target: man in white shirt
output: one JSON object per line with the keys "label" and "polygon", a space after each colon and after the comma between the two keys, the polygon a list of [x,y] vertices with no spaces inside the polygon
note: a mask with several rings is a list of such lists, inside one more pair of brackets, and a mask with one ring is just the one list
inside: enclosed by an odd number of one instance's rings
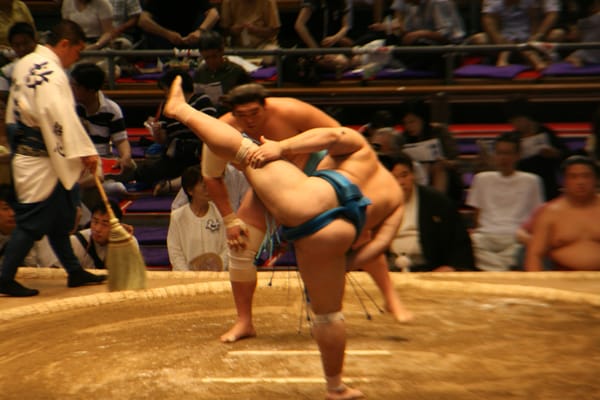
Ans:
{"label": "man in white shirt", "polygon": [[497,271],[505,271],[516,265],[516,254],[520,246],[516,238],[516,233],[520,225],[526,220],[536,207],[544,201],[541,179],[536,175],[516,170],[516,164],[519,158],[520,144],[519,139],[516,135],[508,133],[500,136],[495,142],[496,171],[488,171],[475,174],[467,199],[466,204],[477,209],[477,223],[476,228],[472,235],[472,239],[477,267],[482,270]]}

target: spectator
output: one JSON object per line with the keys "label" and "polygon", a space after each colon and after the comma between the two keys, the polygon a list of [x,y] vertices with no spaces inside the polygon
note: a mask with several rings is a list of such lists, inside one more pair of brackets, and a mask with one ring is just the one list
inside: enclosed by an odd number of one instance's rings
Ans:
{"label": "spectator", "polygon": [[227,241],[225,233],[225,227],[222,217],[214,203],[210,199],[209,195],[203,181],[199,165],[193,165],[184,171],[182,177],[182,186],[189,200],[189,204],[173,210],[171,214],[167,239],[167,243],[170,262],[174,270],[212,270],[221,271],[227,264]]}
{"label": "spectator", "polygon": [[391,243],[390,248],[396,267],[416,272],[439,271],[475,270],[475,265],[470,237],[454,202],[440,192],[426,186],[416,184],[412,159],[407,155],[402,153],[395,157],[381,158],[383,163],[392,173],[403,190],[405,199],[404,213],[400,227]]}
{"label": "spectator", "polygon": [[[461,176],[458,171],[458,148],[456,142],[445,125],[431,122],[427,104],[422,100],[416,99],[406,103],[402,119],[404,130],[405,145],[403,150],[410,154],[412,158],[426,166],[430,183],[434,188],[450,197],[458,204],[462,204],[463,186]],[[424,143],[433,140],[433,142],[428,142],[433,150],[425,153],[419,152],[421,156],[411,155],[412,151],[409,147]]]}
{"label": "spectator", "polygon": [[[11,186],[6,184],[1,184],[0,187],[0,264],[4,257],[6,246],[11,234],[16,226],[15,212],[11,204],[14,200],[14,194]],[[37,251],[33,247],[23,262],[23,265],[28,266],[37,266]]]}
{"label": "spectator", "polygon": [[[589,0],[587,5],[587,16],[578,20],[576,27],[576,40],[583,42],[600,42],[600,0]],[[600,49],[578,49],[566,57],[566,61],[567,61],[576,66],[580,67],[586,64],[600,64]]]}
{"label": "spectator", "polygon": [[[9,37],[8,33],[11,26],[12,26],[17,22],[25,22],[35,28],[35,22],[27,6],[23,1],[17,0],[0,0],[0,48],[4,47],[6,48],[10,46]],[[6,64],[6,60],[3,60],[2,64]]]}
{"label": "spectator", "polygon": [[187,47],[196,46],[203,33],[213,28],[219,19],[219,14],[216,8],[212,6],[209,0],[196,0],[191,2],[187,0],[146,0],[143,10],[140,16],[138,25],[146,34],[147,47],[153,49],[167,49],[175,47]]}
{"label": "spectator", "polygon": [[[187,167],[198,164],[201,151],[202,143],[198,137],[182,123],[163,116],[156,122],[152,116],[147,122],[153,130],[155,141],[163,145],[163,149],[159,159],[154,161],[148,160],[133,170],[129,170],[117,175],[111,175],[106,177],[123,182],[134,180],[147,185],[154,185],[154,194],[161,194],[172,191],[170,180],[180,177]],[[170,85],[176,76],[181,76],[183,89],[188,103],[193,107],[212,116],[216,116],[216,111],[207,95],[197,95],[193,93],[193,81],[187,71],[176,69],[171,69],[162,76],[158,83],[159,87],[165,91],[167,96]]]}
{"label": "spectator", "polygon": [[538,122],[532,105],[525,99],[520,96],[507,101],[506,110],[508,120],[514,128],[513,134],[517,135],[521,141],[521,157],[517,165],[517,169],[538,175],[542,180],[544,187],[545,199],[550,200],[558,196],[559,192],[558,178],[561,161],[568,156],[569,150],[552,129]]}
{"label": "spectator", "polygon": [[[463,41],[465,37],[464,24],[453,0],[395,0],[391,7],[398,19],[391,26],[392,32],[401,35],[400,44],[405,46],[416,45],[428,45],[457,44]],[[443,67],[439,55],[430,56],[421,54],[403,55],[399,58],[407,67],[415,69],[439,69]]]}
{"label": "spectator", "polygon": [[81,26],[84,31],[86,38],[86,50],[94,50],[101,49],[108,45],[113,37],[113,9],[109,0],[62,0],[61,13],[62,18],[74,21]]}
{"label": "spectator", "polygon": [[[121,169],[125,173],[136,168],[136,164],[133,160],[125,122],[121,108],[117,103],[105,97],[101,89],[105,79],[105,74],[101,68],[93,63],[82,63],[75,66],[71,73],[71,85],[76,103],[76,111],[101,158],[113,158],[113,145],[117,150],[119,157],[114,167]],[[88,176],[79,181],[82,189],[82,201],[88,208],[101,201],[93,176]],[[117,197],[125,193],[126,189],[122,184],[108,180],[103,182],[104,189],[109,196]],[[100,179],[105,179],[100,171]]]}
{"label": "spectator", "polygon": [[544,208],[535,220],[526,256],[525,269],[529,271],[537,271],[542,270],[544,257],[548,257],[555,268],[569,270],[600,270],[600,228],[597,222],[600,217],[600,196],[596,193],[597,173],[597,167],[591,158],[583,156],[573,156],[566,159],[563,164],[564,182],[564,190],[563,195]]}
{"label": "spectator", "polygon": [[[103,202],[98,202],[91,210],[92,218],[91,216],[90,228],[78,231],[69,237],[76,257],[84,268],[89,269],[105,269],[105,261],[109,243],[110,231],[111,228],[110,219],[106,206]],[[50,266],[61,267],[61,263],[49,245],[45,237],[41,242],[38,251],[41,266]],[[110,206],[113,213],[120,222],[122,218],[122,211],[116,202],[110,200]],[[129,233],[133,233],[133,227],[124,223],[123,226]],[[138,247],[137,240],[132,236],[132,237]]]}
{"label": "spectator", "polygon": [[5,108],[12,77],[12,73],[17,60],[30,53],[33,52],[37,44],[35,29],[29,23],[23,22],[18,22],[10,27],[8,35],[10,44],[15,53],[17,59],[10,63],[0,68],[0,145],[9,148],[8,141],[6,136],[5,115]]}
{"label": "spectator", "polygon": [[[482,6],[482,19],[481,23],[484,32],[473,35],[469,41],[474,44],[499,44],[524,43],[532,39],[532,35],[538,34],[535,30],[536,23],[536,0],[484,0]],[[543,69],[547,66],[547,62],[535,51],[531,50],[524,50],[519,53],[529,64],[537,70]],[[496,63],[497,66],[506,66],[510,64],[512,60],[510,51],[502,51],[498,56]]]}
{"label": "spectator", "polygon": [[227,109],[222,102],[221,97],[226,94],[233,88],[241,84],[250,83],[251,79],[248,73],[240,66],[224,56],[224,39],[217,31],[207,31],[201,36],[199,44],[199,48],[203,61],[194,74],[194,93],[206,93],[210,98],[213,104],[217,106],[218,114],[223,114]]}
{"label": "spectator", "polygon": [[118,45],[113,44],[113,47],[121,49],[131,49],[139,38],[139,33],[137,30],[138,23],[142,10],[139,0],[110,0],[113,10],[113,31],[112,36],[113,40],[117,40],[121,43]]}
{"label": "spectator", "polygon": [[[302,0],[301,7],[295,23],[295,30],[306,47],[311,48],[328,48],[336,46],[343,47],[347,47],[353,45],[352,41],[347,35],[351,25],[350,16],[350,0]],[[315,57],[318,66],[324,70],[329,71],[342,71],[347,69],[350,65],[350,61],[348,57],[342,54],[328,54]]]}
{"label": "spectator", "polygon": [[[247,0],[243,1],[229,0],[223,0],[221,4],[221,26],[226,32],[230,39],[229,45],[234,48],[257,49],[270,50],[278,48],[277,35],[281,25],[279,16],[279,12],[276,0]],[[273,56],[267,56],[261,59],[263,64],[270,65],[274,63],[275,59]]]}
{"label": "spectator", "polygon": [[600,106],[598,106],[594,112],[592,118],[591,125],[592,131],[586,142],[585,149],[586,153],[600,166]]}
{"label": "spectator", "polygon": [[520,226],[543,201],[542,186],[540,179],[536,175],[516,170],[516,165],[519,159],[520,143],[519,137],[510,133],[506,133],[499,136],[495,143],[496,171],[489,171],[481,172],[475,175],[467,198],[466,204],[474,208],[476,212],[476,229],[471,235],[477,267],[482,270],[501,271],[508,270],[518,264],[516,259],[520,246],[515,236]]}

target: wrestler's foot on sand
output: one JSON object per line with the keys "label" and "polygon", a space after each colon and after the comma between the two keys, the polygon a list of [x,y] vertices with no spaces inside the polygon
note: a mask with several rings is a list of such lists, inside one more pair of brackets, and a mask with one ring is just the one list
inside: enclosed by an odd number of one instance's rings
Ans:
{"label": "wrestler's foot on sand", "polygon": [[397,299],[385,305],[385,310],[391,314],[398,322],[405,323],[412,321],[414,318],[414,314],[406,308],[400,301]]}
{"label": "wrestler's foot on sand", "polygon": [[364,394],[358,390],[354,389],[342,384],[340,387],[332,390],[327,389],[327,394],[325,398],[327,400],[348,400],[359,399],[364,398]]}
{"label": "wrestler's foot on sand", "polygon": [[29,297],[34,296],[39,294],[39,291],[36,289],[31,289],[24,286],[14,280],[0,280],[0,294],[3,294],[14,297]]}
{"label": "wrestler's foot on sand", "polygon": [[220,337],[221,343],[232,343],[242,339],[254,337],[256,336],[256,331],[252,325],[248,325],[238,321],[234,325],[231,329]]}

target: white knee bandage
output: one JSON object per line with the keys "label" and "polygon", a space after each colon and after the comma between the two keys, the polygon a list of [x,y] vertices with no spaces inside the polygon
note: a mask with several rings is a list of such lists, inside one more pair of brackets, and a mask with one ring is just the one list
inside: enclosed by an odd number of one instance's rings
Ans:
{"label": "white knee bandage", "polygon": [[203,176],[213,178],[218,178],[223,177],[227,165],[227,161],[221,158],[216,155],[205,145],[203,145],[201,161],[201,168]]}
{"label": "white knee bandage", "polygon": [[344,321],[344,316],[342,312],[338,311],[339,312],[335,312],[326,314],[315,314],[313,317],[313,325],[319,325],[330,324],[337,321]]}
{"label": "white knee bandage", "polygon": [[264,232],[261,230],[250,225],[247,225],[248,234],[247,241],[247,247],[243,250],[229,250],[229,273],[231,281],[242,282],[251,282],[256,281],[257,277],[256,272],[256,268],[254,264],[255,257],[264,237]]}
{"label": "white knee bandage", "polygon": [[246,165],[246,158],[248,154],[249,151],[254,148],[258,147],[253,141],[248,138],[243,138],[235,158],[234,162],[244,166]]}

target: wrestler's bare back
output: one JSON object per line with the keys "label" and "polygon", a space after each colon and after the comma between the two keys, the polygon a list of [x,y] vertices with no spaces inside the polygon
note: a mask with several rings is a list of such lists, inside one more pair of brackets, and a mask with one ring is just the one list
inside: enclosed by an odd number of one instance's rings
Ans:
{"label": "wrestler's bare back", "polygon": [[547,218],[549,251],[550,258],[557,264],[565,268],[580,270],[600,270],[600,224],[596,221],[600,221],[600,196],[596,196],[596,200],[586,207],[576,207],[572,205],[564,198],[559,199],[547,206],[543,217]]}

